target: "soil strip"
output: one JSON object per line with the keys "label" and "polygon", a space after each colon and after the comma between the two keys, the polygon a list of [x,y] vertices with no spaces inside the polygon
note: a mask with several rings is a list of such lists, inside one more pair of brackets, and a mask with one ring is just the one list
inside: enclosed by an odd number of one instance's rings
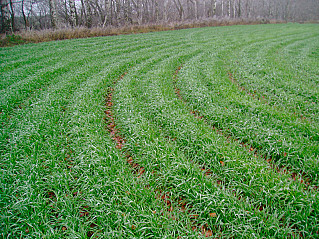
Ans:
{"label": "soil strip", "polygon": [[[289,175],[291,180],[297,181],[306,186],[307,189],[319,190],[319,186],[313,185],[310,183],[312,182],[311,177],[301,170],[296,172],[292,168],[288,166],[284,167],[284,166],[280,167],[276,164],[276,160],[272,157],[268,157],[268,156],[261,153],[259,149],[255,148],[252,146],[243,142],[241,142],[237,139],[235,139],[228,134],[223,130],[214,126],[212,126],[207,121],[204,116],[200,114],[197,110],[191,110],[190,113],[197,119],[203,120],[206,124],[212,127],[214,131],[232,141],[236,141],[240,144],[250,152],[253,152],[255,157],[259,157],[264,159],[271,167],[279,173]],[[176,69],[173,77],[173,81],[175,92],[178,98],[187,106],[187,103],[182,96],[180,90],[177,86],[177,76],[182,67],[182,65]],[[236,85],[240,87],[239,85],[231,73],[229,73],[230,80]],[[286,157],[287,155],[285,152],[282,156]],[[254,95],[251,96],[255,97]]]}
{"label": "soil strip", "polygon": [[[263,103],[263,104],[270,105],[267,101],[266,102],[265,96],[259,97],[256,95],[255,96],[256,91],[253,93],[252,93],[247,89],[245,87],[241,86],[237,80],[231,72],[228,72],[228,76],[231,82],[237,87],[239,91],[245,92],[246,94],[250,96],[254,99],[259,101]],[[310,123],[311,122],[310,119],[309,119],[302,115],[299,115],[299,119],[302,120],[304,120]],[[295,112],[292,113],[295,115],[297,115],[297,113]]]}
{"label": "soil strip", "polygon": [[[160,190],[156,190],[155,192],[157,196],[156,197],[162,201],[166,206],[166,210],[168,214],[167,216],[175,220],[177,219],[171,214],[174,210],[173,205],[176,205],[178,211],[182,212],[186,212],[190,214],[192,225],[192,229],[195,231],[199,231],[203,236],[208,237],[212,236],[213,234],[212,230],[209,229],[208,225],[200,225],[195,221],[196,217],[193,217],[191,207],[192,209],[192,205],[186,204],[184,199],[180,197],[181,198],[175,198],[171,197],[169,192],[165,193]],[[110,87],[107,93],[106,100],[106,108],[105,113],[106,117],[104,119],[107,124],[107,128],[112,138],[116,145],[115,147],[123,152],[123,147],[125,143],[125,138],[121,135],[120,131],[116,126],[116,125],[112,108],[113,104],[112,98],[113,99],[114,88],[117,83],[128,73],[126,72],[121,75],[118,79],[113,82],[113,87]],[[136,162],[130,153],[126,149],[125,154],[127,163],[133,168],[133,172],[137,175],[138,178],[142,176],[145,172],[145,168]],[[164,212],[161,213],[164,215]]]}

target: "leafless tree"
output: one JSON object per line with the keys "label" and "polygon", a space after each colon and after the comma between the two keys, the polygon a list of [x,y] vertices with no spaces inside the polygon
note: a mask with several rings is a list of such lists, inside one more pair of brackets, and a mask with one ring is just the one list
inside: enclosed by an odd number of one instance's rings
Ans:
{"label": "leafless tree", "polygon": [[14,27],[14,17],[13,4],[11,0],[0,0],[0,5],[1,11],[0,9],[1,17],[1,32],[13,32],[15,28]]}
{"label": "leafless tree", "polygon": [[69,3],[70,15],[70,22],[72,27],[76,26],[77,24],[77,14],[76,10],[75,1],[73,0],[69,0],[68,3]]}
{"label": "leafless tree", "polygon": [[103,27],[136,24],[162,23],[166,24],[173,21],[197,20],[211,18],[223,20],[224,18],[243,19],[255,20],[253,19],[296,21],[302,21],[319,20],[319,0],[160,0],[52,0],[0,0],[0,32],[12,32],[19,29],[39,29],[48,28],[84,26],[88,27],[99,26]]}
{"label": "leafless tree", "polygon": [[57,19],[56,8],[56,4],[55,0],[49,0],[50,11],[51,19],[51,25],[53,29],[56,29],[57,27]]}

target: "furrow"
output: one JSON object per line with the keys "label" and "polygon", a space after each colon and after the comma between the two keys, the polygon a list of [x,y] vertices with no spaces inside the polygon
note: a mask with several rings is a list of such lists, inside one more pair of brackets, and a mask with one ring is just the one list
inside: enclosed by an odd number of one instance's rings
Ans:
{"label": "furrow", "polygon": [[[191,226],[194,231],[199,231],[202,235],[207,236],[207,237],[212,235],[213,234],[211,230],[205,225],[201,225],[197,223],[196,222],[196,217],[195,212],[190,209],[186,211],[186,207],[188,208],[192,208],[192,205],[188,204],[185,203],[183,197],[177,197],[169,191],[163,191],[163,189],[157,189],[158,194],[158,198],[162,200],[167,207],[168,212],[175,212],[176,207],[178,211],[182,212],[186,212],[192,216],[190,216],[191,222],[190,222],[192,226]],[[113,129],[114,125],[112,121],[114,118],[113,119],[113,114],[111,111],[107,111],[106,113],[111,120],[111,123],[110,123],[108,127],[111,132],[112,135],[115,135],[114,139],[117,143],[117,148],[122,148],[124,140],[118,136],[116,134],[117,130]],[[151,174],[156,176],[154,180],[159,177],[161,176],[161,171],[155,172],[153,170]],[[132,158],[131,154],[127,154],[126,157],[128,157],[131,162],[134,162],[133,165],[139,163],[135,163]],[[108,99],[113,99],[112,98],[112,94],[109,94]],[[113,105],[112,103],[108,103],[109,106]],[[143,168],[143,172],[145,170],[144,166]],[[114,89],[109,90],[112,92],[113,90]]]}
{"label": "furrow", "polygon": [[[220,67],[218,63],[212,64],[203,62],[206,57],[195,61],[188,65],[182,72],[182,78],[177,82],[179,87],[183,89],[183,93],[186,101],[191,105],[191,108],[201,113],[212,125],[217,127],[244,143],[248,143],[262,152],[267,155],[267,158],[273,157],[280,166],[291,166],[295,172],[301,171],[308,173],[316,187],[317,180],[316,167],[318,149],[316,149],[318,130],[315,125],[305,120],[301,120],[296,116],[269,106],[253,99],[245,94],[238,92],[238,88],[229,80],[229,75],[224,74],[224,67],[214,69],[214,67]],[[197,64],[196,70],[192,65]],[[212,63],[213,59],[208,61]],[[220,64],[224,64],[221,60]]]}
{"label": "furrow", "polygon": [[[309,38],[315,41],[319,38],[313,33],[305,32],[302,37],[300,33],[292,38],[290,37],[283,41],[278,39],[272,44],[273,46],[265,51],[265,46],[262,45],[256,54],[256,58],[251,52],[242,53],[237,55],[233,54],[234,60],[229,60],[231,61],[241,85],[251,91],[256,90],[257,94],[264,92],[260,97],[264,96],[271,105],[281,106],[285,111],[289,110],[291,113],[298,112],[298,114],[303,115],[306,113],[306,117],[314,119],[312,114],[317,111],[311,103],[316,101],[315,99],[317,94],[314,88],[315,83],[304,84],[308,77],[300,73],[299,68],[295,63],[288,64],[291,70],[287,72],[287,67],[283,66],[289,59],[299,59],[295,56],[291,57],[284,53],[286,48],[298,42],[308,41]],[[307,106],[302,109],[298,109],[296,106],[300,107],[307,101],[311,102]]]}
{"label": "furrow", "polygon": [[[272,163],[272,159],[267,157],[267,156],[260,153],[258,149],[254,148],[250,145],[239,142],[239,144],[245,147],[248,152],[254,152],[254,157],[264,159],[270,164],[271,168],[275,169],[278,173],[290,175],[290,179],[296,181],[300,182],[300,183],[305,185],[308,189],[310,187],[313,189],[318,190],[319,188],[316,186],[310,186],[309,180],[310,181],[309,177],[303,172],[296,173],[291,171],[288,167],[283,167],[279,168],[276,164]],[[190,114],[191,114],[197,119],[201,120],[211,127],[212,130],[216,132],[220,135],[225,137],[226,139],[238,142],[238,139],[235,139],[228,134],[223,130],[216,127],[210,125],[203,115],[200,115],[198,111],[190,110]],[[220,185],[221,190],[223,187],[231,192],[234,192],[234,196],[240,200],[242,199],[246,200],[248,198],[242,191],[238,196],[236,193],[236,189],[227,186],[228,183],[225,181],[217,180],[215,184]],[[176,82],[178,74],[182,67],[182,65],[176,69],[173,78],[173,83],[176,95],[183,103],[188,109],[189,107],[181,94],[180,89],[176,86]],[[210,166],[205,164],[198,165],[207,177],[213,174],[210,168]],[[267,206],[263,204],[261,204],[256,208],[261,211]],[[224,162],[220,161],[221,166],[224,166]],[[176,138],[170,140],[176,141]],[[191,161],[195,163],[197,162]]]}
{"label": "furrow", "polygon": [[[253,94],[250,90],[245,88],[245,87],[240,85],[238,81],[234,76],[232,72],[228,71],[229,80],[237,87],[239,91],[243,92],[252,98],[252,99],[257,100],[261,103],[270,106],[272,105],[268,103],[264,95],[259,94],[261,93],[256,92],[256,89]],[[312,123],[311,119],[309,119],[302,115],[298,115],[298,112],[293,112],[293,114],[297,116],[300,120],[304,120],[308,122],[308,123]],[[261,97],[259,96],[261,95]]]}
{"label": "furrow", "polygon": [[[112,138],[116,145],[115,147],[121,151],[122,151],[123,156],[125,155],[126,160],[132,169],[133,172],[139,179],[144,173],[149,174],[149,173],[145,171],[145,167],[141,166],[133,157],[131,152],[123,149],[126,140],[122,135],[120,131],[121,130],[116,127],[116,123],[114,117],[114,113],[112,109],[113,103],[113,95],[114,89],[119,81],[123,79],[127,72],[126,72],[113,82],[113,87],[109,88],[106,99],[106,112],[105,110],[107,128],[110,134],[111,139]],[[198,215],[194,214],[196,212],[191,210],[192,205],[188,204],[184,202],[184,198],[180,197],[178,198],[168,191],[163,192],[162,189],[156,189],[155,193],[158,199],[162,201],[166,207],[167,214],[162,213],[163,216],[168,216],[174,220],[178,220],[170,213],[177,212],[187,212],[190,216],[190,221],[192,230],[200,232],[203,236],[207,237],[211,237],[214,233],[209,229],[208,225],[201,225],[195,222]],[[156,176],[156,172],[152,172],[152,175]]]}
{"label": "furrow", "polygon": [[[143,143],[144,145],[142,151],[145,155],[141,157],[146,157],[147,155],[149,144],[153,144],[151,143],[153,142],[148,139],[153,137],[152,136],[148,137],[147,133],[145,128],[135,131],[134,128],[141,128],[138,126],[143,124],[141,123],[134,123],[131,118],[135,118],[131,115],[140,115],[141,111],[143,114],[147,113],[144,108],[146,106],[141,106],[144,104],[137,104],[140,105],[135,107],[141,107],[137,112],[133,110],[134,103],[129,103],[136,97],[137,97],[136,93],[134,93],[136,89],[139,89],[138,84],[137,86],[138,82],[139,81],[134,81],[134,83],[130,84],[128,82],[129,77],[126,77],[125,82],[123,82],[119,88],[120,89],[126,92],[125,95],[126,93],[125,101],[128,105],[127,106],[130,110],[130,116],[127,115],[123,117],[123,121],[121,124],[124,128],[129,126],[127,126],[123,125],[123,122],[132,122],[130,123],[136,125],[132,128],[124,130],[128,132],[133,135],[138,134],[139,131],[144,132],[141,134],[146,136],[142,138],[140,142],[145,142]],[[134,142],[128,142],[133,151],[136,152],[138,146],[133,146],[136,144],[137,140],[136,136],[134,136],[134,140],[131,140]],[[161,168],[157,170],[159,170],[161,176],[163,176],[167,174],[168,173],[163,173],[168,170]],[[151,89],[155,90],[156,88],[155,86],[160,82],[154,82],[154,86],[153,84],[149,86],[149,89]],[[152,132],[152,127],[148,120],[147,120],[148,122],[146,127],[148,128],[149,132]],[[164,131],[165,126],[159,123],[157,124],[160,129],[160,133],[163,129]],[[150,102],[150,98],[144,98],[142,95],[141,99],[144,102]],[[161,100],[160,95],[159,98],[153,99],[153,101],[158,102],[162,101]],[[141,91],[144,92],[147,96],[150,92],[145,89]],[[178,156],[172,155],[172,159],[176,160],[180,157]],[[148,118],[147,119],[151,119],[152,117],[148,114],[144,116]],[[129,91],[131,92],[127,92],[126,91],[126,89],[132,87],[134,88]],[[173,187],[175,186],[169,184],[169,183],[164,184],[170,187],[168,188]],[[197,167],[196,171],[199,171],[199,175],[203,175],[200,173],[200,169]],[[143,86],[149,82],[144,82],[139,83],[143,85]],[[181,170],[179,175],[178,173],[178,178],[179,177],[181,177],[182,172]],[[127,97],[133,94],[133,98]],[[177,146],[179,151],[182,147]],[[164,166],[169,168],[172,167],[168,165]],[[166,175],[169,177],[173,178],[175,177],[171,175],[172,176]],[[160,180],[156,183],[161,185]],[[185,195],[188,195],[190,193],[185,192]],[[214,212],[209,212],[213,215],[215,215]],[[153,75],[153,73],[149,73],[148,75]],[[211,187],[216,188],[221,188],[214,186]],[[192,203],[189,205],[195,205],[193,206],[197,205]],[[201,191],[200,189],[197,193],[198,193],[202,192]],[[163,141],[156,141],[157,143],[161,142]],[[205,188],[203,192],[208,189]],[[181,193],[179,193],[179,195],[184,195]],[[166,83],[160,83],[161,85]],[[158,113],[161,111],[155,111]],[[157,137],[159,137],[159,134],[157,134]],[[161,153],[161,150],[157,151]],[[190,163],[193,163],[188,161],[190,160],[186,160]],[[153,167],[157,168],[156,167],[155,164]],[[169,181],[170,181],[168,177],[167,179]],[[122,93],[121,96],[124,96]],[[179,140],[178,138],[175,140]],[[195,176],[191,176],[189,177],[193,177]],[[177,176],[177,175],[175,175],[176,178]],[[209,201],[208,199],[207,204]],[[163,134],[166,135],[166,134],[167,133]],[[210,180],[206,181],[209,182],[209,181]],[[236,200],[238,200],[237,197]],[[194,214],[197,215],[197,213]],[[172,106],[175,107],[177,106]],[[157,159],[152,159],[155,160]],[[178,188],[180,187],[179,185]],[[204,197],[205,193],[203,196]]]}
{"label": "furrow", "polygon": [[[123,146],[125,143],[125,138],[121,135],[120,131],[116,127],[115,119],[114,119],[113,115],[113,111],[112,109],[113,103],[112,99],[114,88],[118,82],[119,81],[128,73],[124,72],[118,79],[113,82],[113,87],[110,87],[107,94],[106,101],[106,112],[105,110],[107,127],[111,137],[115,143],[117,149],[122,150]],[[138,164],[133,158],[129,152],[123,152],[123,153],[127,159],[128,164],[133,168],[133,172],[137,174],[139,178],[145,171],[145,168]]]}
{"label": "furrow", "polygon": [[318,25],[312,24],[279,24],[275,25],[243,26],[193,29],[124,36],[93,38],[35,44],[0,49],[1,63],[0,88],[7,92],[1,94],[0,129],[0,209],[3,219],[0,223],[4,237],[23,238],[186,238],[317,238],[319,234],[318,145],[319,136],[318,117],[316,106],[317,94]]}
{"label": "furrow", "polygon": [[[309,182],[306,183],[304,180],[305,174],[302,174],[302,178],[301,176],[297,176],[297,174],[290,171],[287,168],[283,169],[279,169],[276,165],[272,165],[275,170],[276,171],[282,174],[282,173],[287,174],[287,173],[291,175],[291,179],[296,180],[301,183],[308,187],[309,186]],[[176,80],[178,72],[181,68],[179,66],[175,72],[173,79],[174,84],[175,92],[178,98],[182,101],[184,105],[187,105],[187,103],[183,98],[180,91],[176,85]],[[253,150],[255,158],[262,158],[265,156],[263,155],[259,155],[257,150],[247,145],[245,145],[248,151],[252,152]],[[204,116],[200,115],[197,111],[191,110],[190,111],[195,117],[196,118],[202,120],[207,124],[207,120],[204,119]],[[217,128],[215,126],[211,127],[211,128],[219,134],[222,135],[227,138],[228,140],[231,139],[228,135],[225,136],[225,131]],[[315,189],[319,189],[315,186],[310,186],[310,188]],[[265,205],[260,205],[261,210],[262,209],[266,207]],[[210,167],[206,165],[205,164],[203,168],[205,171],[207,167]],[[221,165],[224,165],[224,161],[220,161]],[[270,163],[270,161],[268,158],[267,162]],[[208,170],[209,174],[211,173],[210,169],[209,171]],[[233,141],[237,141],[239,140],[235,140]],[[301,228],[298,229],[301,230]],[[243,145],[245,144],[240,144]],[[195,153],[196,155],[196,150]]]}
{"label": "furrow", "polygon": [[[84,72],[91,68],[96,68],[95,63],[99,60],[103,60],[108,57],[116,57],[120,54],[132,54],[145,51],[154,47],[150,44],[146,46],[138,45],[140,46],[132,46],[129,48],[124,50],[120,47],[118,47],[108,53],[106,49],[102,51],[98,48],[95,55],[94,52],[89,52],[86,54],[82,54],[80,59],[76,58],[66,65],[62,59],[56,67],[55,65],[50,73],[46,67],[44,74],[34,77],[25,79],[17,82],[10,86],[10,90],[6,89],[2,90],[4,94],[3,93],[1,99],[0,108],[1,112],[7,111],[9,107],[9,109],[16,106],[20,108],[18,104],[25,98],[33,98],[34,92],[38,93],[38,91],[46,88],[53,84],[58,82],[54,81],[55,79],[62,80],[61,76],[65,77],[65,74],[74,76],[73,72],[77,72],[79,70]],[[93,53],[95,61],[93,64],[87,64],[89,58]],[[167,45],[167,43],[163,43],[158,45]],[[100,70],[104,67],[99,66]],[[111,61],[115,62],[115,58]],[[105,66],[109,64],[107,61]],[[40,81],[36,79],[43,79]],[[72,67],[72,73],[70,70]]]}
{"label": "furrow", "polygon": [[[104,68],[108,67],[112,64],[126,61],[125,56],[122,55],[119,60],[115,57],[111,62],[104,62],[97,67],[96,63],[88,65],[84,68],[81,66],[77,66],[77,68],[74,68],[72,72],[63,75],[63,79],[58,76],[62,74],[62,72],[55,76],[53,80],[51,79],[47,85],[42,85],[38,91],[31,93],[27,93],[27,98],[22,101],[24,102],[20,102],[16,98],[12,103],[6,104],[7,109],[9,106],[16,107],[14,111],[18,111],[22,109],[26,108],[33,103],[35,97],[39,94],[43,94],[46,88],[50,88],[50,85],[55,84],[66,81],[70,76],[70,78],[83,79],[88,76],[92,75],[92,71],[97,73],[100,69],[102,72]],[[165,49],[167,50],[176,47],[180,42],[175,42],[168,44],[166,42],[162,42],[156,46],[156,50],[161,50]],[[138,51],[129,52],[128,55],[136,53],[149,52],[153,48],[151,44],[147,47],[138,47]],[[6,109],[1,109],[0,111],[2,115],[0,116],[5,117],[9,120],[11,119],[12,112],[8,114]],[[118,51],[112,51],[107,54],[110,56],[118,56]],[[132,60],[132,63],[140,61],[144,57]],[[103,60],[104,54],[100,51],[99,55]],[[74,71],[76,72],[78,68],[82,70],[74,75]],[[23,96],[19,93],[18,96],[20,98]],[[54,81],[55,78],[58,78],[58,81]],[[43,84],[43,81],[40,82]],[[97,55],[95,59],[97,59]]]}
{"label": "furrow", "polygon": [[[78,168],[82,166],[80,165],[77,157],[77,163],[73,157],[77,155],[72,151],[70,156],[67,156],[70,153],[66,150],[70,144],[72,148],[77,146],[71,140],[80,141],[82,137],[87,138],[82,135],[77,136],[80,138],[76,138],[72,135],[78,135],[77,130],[79,126],[73,122],[73,127],[74,128],[70,129],[69,116],[74,114],[73,121],[78,122],[81,118],[82,123],[86,124],[87,119],[83,121],[83,115],[78,113],[79,106],[82,102],[69,107],[64,112],[62,116],[63,120],[65,118],[66,122],[61,122],[64,121],[59,119],[57,123],[54,118],[58,115],[59,111],[56,112],[56,107],[59,107],[59,99],[64,99],[69,102],[71,99],[63,97],[58,97],[58,100],[53,97],[64,92],[62,85],[58,85],[50,90],[50,94],[46,94],[45,99],[41,99],[40,103],[34,106],[33,110],[26,115],[25,119],[20,122],[18,129],[14,132],[12,132],[12,138],[17,139],[23,138],[24,136],[31,135],[31,137],[27,138],[26,142],[30,141],[29,139],[33,138],[35,142],[35,147],[38,147],[40,141],[46,138],[54,138],[59,137],[60,129],[64,135],[62,138],[66,138],[67,141],[65,150],[61,145],[57,145],[58,149],[54,147],[54,140],[49,140],[39,149],[37,148],[33,149],[33,145],[29,145],[27,152],[21,153],[21,150],[20,150],[16,153],[18,157],[27,158],[29,155],[31,159],[33,152],[40,155],[41,159],[37,157],[34,158],[36,165],[46,165],[46,161],[41,158],[51,158],[56,152],[54,151],[60,151],[57,155],[58,159],[60,155],[65,153],[66,157],[63,156],[62,163],[59,158],[56,164],[60,166],[54,166],[52,171],[47,172],[49,176],[50,175],[58,172],[53,169],[57,167],[64,171],[66,167],[66,170],[72,172]],[[113,64],[112,68],[107,68],[103,70],[97,75],[89,75],[87,79],[81,83],[79,87],[72,89],[73,95],[75,94],[77,98],[82,98],[77,95],[83,95],[83,88],[85,88],[92,93],[92,88],[96,87],[95,83],[100,82],[103,76],[107,78],[117,74],[120,70],[120,68],[128,67],[137,63],[146,61],[154,55],[149,49],[145,49],[145,52],[138,58],[134,57],[134,59],[129,58],[129,59],[124,58],[122,63],[117,62],[119,64]],[[168,44],[160,44],[155,47],[152,47],[152,50],[160,52],[172,48],[174,49],[179,43],[179,41]],[[39,126],[34,130],[31,125],[37,123],[43,118],[47,118],[46,122],[54,121],[54,125],[53,129],[48,130],[49,124],[44,127],[40,122]],[[23,134],[19,129],[23,128],[27,129],[32,128],[32,129],[27,132],[27,135],[23,135]],[[74,181],[79,181],[79,177],[81,180],[81,176],[73,173],[72,177],[75,178]],[[44,102],[50,102],[50,108],[46,108],[40,107],[45,105]],[[43,146],[44,148],[48,145],[51,150],[47,150],[47,153],[43,153]],[[42,175],[36,175],[32,172],[30,172],[31,177],[36,178]],[[50,196],[52,193],[56,194],[54,190],[49,190],[46,194]],[[52,168],[48,165],[44,166],[44,170],[47,171]],[[83,190],[73,187],[72,190],[77,190],[74,192],[79,192]],[[32,185],[33,190],[39,190],[38,186]],[[25,167],[23,171],[29,171],[29,167]],[[67,232],[71,229],[69,227],[65,227]],[[18,112],[17,116],[24,115],[20,112]],[[21,182],[16,182],[11,185],[17,184],[21,184]],[[21,141],[18,140],[17,144],[21,145]],[[61,189],[55,189],[60,193],[61,193]],[[35,118],[29,116],[33,113]],[[86,87],[89,83],[92,87]],[[61,200],[61,194],[57,197]],[[89,132],[87,130],[81,129],[85,132]],[[56,230],[58,230],[64,228],[63,226]],[[90,130],[91,125],[87,125]],[[67,195],[72,195],[72,191]],[[104,80],[106,84],[108,80]],[[66,164],[64,169],[64,165],[59,164]],[[56,220],[55,215],[53,220]],[[75,132],[69,132],[70,130]],[[145,55],[146,51],[148,54]],[[116,60],[114,58],[114,63]],[[41,194],[43,192],[40,190]],[[24,125],[24,121],[26,121]],[[6,156],[7,154],[2,156]],[[18,160],[16,163],[20,161]]]}
{"label": "furrow", "polygon": [[[206,124],[210,126],[212,130],[213,130],[220,135],[225,137],[227,139],[236,142],[242,146],[247,149],[248,152],[253,152],[255,157],[263,159],[276,171],[281,174],[285,174],[289,175],[291,180],[297,181],[306,186],[306,188],[318,190],[319,186],[311,185],[312,181],[310,176],[305,172],[301,171],[297,172],[292,171],[292,169],[288,166],[280,166],[276,165],[276,161],[272,157],[268,157],[268,155],[262,153],[262,151],[257,148],[254,148],[253,146],[243,142],[241,142],[236,138],[232,137],[230,132],[217,126],[210,124],[204,115],[200,115],[200,113],[196,110],[190,110],[190,113],[197,119],[203,120]],[[182,66],[179,66],[176,70],[173,79],[174,86],[175,92],[177,96],[183,103],[188,109],[189,107],[187,103],[184,99],[179,89],[176,85],[176,81],[179,70],[181,70]],[[240,89],[236,81],[233,77],[231,73],[228,73],[231,81]],[[210,170],[208,170],[207,174],[211,174]],[[287,157],[286,153],[281,156]],[[207,166],[203,166],[204,171]],[[221,164],[224,163],[220,160]],[[245,91],[244,87],[242,90]],[[254,94],[253,97],[254,99]]]}

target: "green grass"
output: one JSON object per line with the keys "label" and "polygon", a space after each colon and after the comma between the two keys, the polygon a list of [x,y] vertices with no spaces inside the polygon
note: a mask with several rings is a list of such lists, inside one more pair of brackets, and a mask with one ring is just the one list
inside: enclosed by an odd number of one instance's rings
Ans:
{"label": "green grass", "polygon": [[[205,237],[200,228],[204,226],[214,237],[233,238],[319,238],[319,165],[319,106],[319,57],[319,26],[315,24],[284,24],[280,25],[240,26],[194,29],[136,35],[70,40],[4,48],[0,48],[0,121],[1,126],[0,141],[0,235],[4,238],[195,238]],[[106,115],[106,94],[113,87],[112,110],[117,128],[126,141],[122,150],[117,149],[107,128]],[[136,163],[145,168],[145,173],[138,177],[127,162],[126,154],[130,154]],[[171,201],[172,211],[161,198],[165,193]],[[179,89],[182,99],[175,93],[175,87]],[[199,117],[195,118],[191,111],[196,111]],[[186,204],[186,211],[182,210],[181,203]],[[263,157],[272,159],[270,165]],[[296,175],[297,181],[291,178],[292,173]],[[125,73],[124,77],[115,83]]]}

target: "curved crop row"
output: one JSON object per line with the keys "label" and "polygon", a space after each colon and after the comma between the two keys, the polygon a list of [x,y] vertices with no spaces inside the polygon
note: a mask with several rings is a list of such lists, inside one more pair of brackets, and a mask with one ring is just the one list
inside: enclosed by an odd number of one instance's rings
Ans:
{"label": "curved crop row", "polygon": [[[249,153],[237,146],[236,142],[229,142],[213,133],[208,133],[210,129],[190,116],[188,110],[184,111],[185,105],[175,101],[172,88],[169,92],[170,81],[160,76],[154,77],[155,72],[151,71],[147,76],[132,76],[128,79],[130,75],[124,78],[123,83],[119,86],[122,91],[128,91],[118,96],[120,102],[127,102],[126,106],[122,103],[122,107],[130,109],[129,112],[123,110],[119,121],[131,122],[120,126],[124,128],[133,126],[126,130],[132,141],[141,143],[131,143],[132,151],[137,153],[138,158],[147,158],[147,162],[151,165],[148,171],[159,171],[161,176],[165,171],[164,185],[179,191],[179,187],[193,188],[183,177],[183,173],[179,171],[175,175],[174,170],[182,170],[185,162],[209,165],[214,177],[210,183],[219,188],[215,182],[219,180],[226,181],[229,187],[234,188],[238,194],[244,193],[246,201],[250,201],[252,211],[256,206],[267,205],[263,211],[268,217],[276,212],[281,212],[282,217],[278,219],[277,233],[283,233],[281,230],[290,228],[291,224],[282,224],[281,218],[285,218],[284,222],[296,222],[295,228],[303,230],[305,225],[309,226],[308,230],[315,232],[317,228],[305,223],[296,223],[302,218],[316,220],[317,210],[313,211],[312,203],[313,193],[305,191],[299,182],[292,182],[287,176],[278,174],[269,167],[265,161],[256,159],[253,154]],[[160,137],[165,138],[161,140],[165,142],[166,135],[173,140],[178,152],[176,156],[171,149],[162,149],[160,141]],[[306,207],[311,206],[304,211],[293,205],[288,211],[284,199],[288,201],[294,199],[297,205],[301,203]],[[223,217],[229,214],[225,213],[219,217],[224,223],[228,221],[233,226],[232,230],[223,229],[223,235],[230,236],[236,223]],[[145,134],[146,128],[140,129],[141,122],[137,123],[132,119],[141,120],[143,114],[146,119],[153,121],[146,123],[149,132]],[[203,180],[203,175],[198,166],[196,172],[189,176],[189,169],[184,170],[188,177],[194,179],[196,174]],[[298,192],[291,197],[287,194],[277,190],[278,186]],[[203,220],[208,219],[210,211],[197,209],[198,215],[203,215]],[[184,153],[183,164],[179,163],[172,170],[170,165],[180,158]],[[169,165],[164,162],[165,156],[161,156],[159,161],[157,154],[164,154],[167,150],[169,155]],[[204,209],[206,203],[212,204],[210,200],[204,200],[201,205]],[[186,201],[192,205],[196,203],[186,196]],[[147,147],[154,144],[158,147],[148,151]],[[202,189],[197,189],[198,194],[204,197]],[[160,129],[151,128],[152,122]],[[156,141],[152,143],[153,135],[157,135]],[[296,215],[290,215],[289,210],[295,211]],[[235,230],[244,233],[240,227]],[[134,91],[134,99],[129,99]],[[273,233],[263,229],[263,233]],[[203,186],[203,181],[198,184]],[[235,216],[232,220],[238,220]],[[241,218],[237,222],[241,226],[240,222]],[[174,66],[173,62],[168,64]],[[141,92],[141,96],[136,95]],[[211,186],[206,189],[210,190]]]}
{"label": "curved crop row", "polygon": [[[136,35],[84,39],[36,44],[0,49],[1,63],[0,132],[0,225],[2,236],[22,238],[68,238],[72,237],[91,238],[198,238],[202,237],[243,238],[317,238],[319,234],[318,141],[319,134],[317,101],[318,59],[316,52],[319,42],[318,25],[283,24],[279,25],[242,26],[196,29]],[[294,172],[295,181],[290,175],[277,171],[276,167]],[[260,156],[270,158],[275,168]],[[250,145],[252,150],[248,150],[243,145]]]}

